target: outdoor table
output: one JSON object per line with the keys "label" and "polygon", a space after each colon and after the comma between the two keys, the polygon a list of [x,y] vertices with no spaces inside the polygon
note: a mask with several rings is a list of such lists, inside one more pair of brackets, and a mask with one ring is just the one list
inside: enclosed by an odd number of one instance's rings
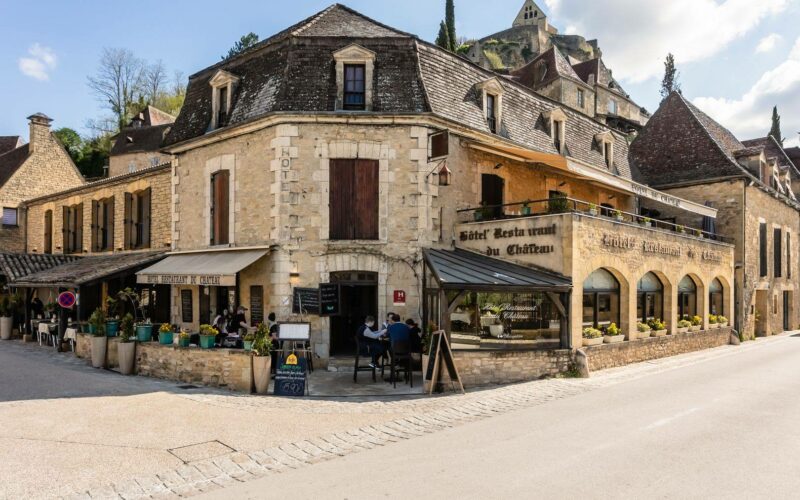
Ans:
{"label": "outdoor table", "polygon": [[70,343],[72,351],[75,352],[75,348],[77,340],[77,328],[73,327],[65,329],[64,339]]}
{"label": "outdoor table", "polygon": [[48,338],[47,342],[49,343],[53,336],[52,330],[58,327],[58,323],[54,323],[47,321],[39,321],[37,329],[39,340],[39,345],[42,345],[43,336],[46,335]]}

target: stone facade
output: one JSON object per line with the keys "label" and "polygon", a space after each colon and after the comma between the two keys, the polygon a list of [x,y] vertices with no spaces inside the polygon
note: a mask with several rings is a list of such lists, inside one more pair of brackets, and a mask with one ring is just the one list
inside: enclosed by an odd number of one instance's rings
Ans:
{"label": "stone facade", "polygon": [[148,151],[115,155],[111,155],[109,159],[109,168],[108,177],[115,177],[141,170],[146,169],[169,162],[171,157],[159,151]]}
{"label": "stone facade", "polygon": [[[545,351],[529,350],[516,351],[504,350],[458,350],[453,353],[456,367],[465,387],[471,387],[496,384],[505,384],[526,381],[555,376],[575,369],[575,358],[572,350],[549,350]],[[449,387],[449,380],[445,370],[442,379],[444,386]]]}
{"label": "stone facade", "polygon": [[641,339],[636,341],[585,347],[582,349],[586,354],[590,371],[596,371],[670,356],[722,346],[730,343],[732,329],[728,327],[695,332],[679,333],[670,336]]}
{"label": "stone facade", "polygon": [[52,253],[63,253],[63,227],[62,208],[83,203],[83,251],[88,254],[94,253],[91,246],[92,201],[114,197],[114,251],[123,251],[124,239],[125,193],[131,193],[150,188],[151,192],[151,250],[168,250],[171,245],[171,169],[168,164],[157,167],[87,184],[79,188],[66,190],[53,190],[53,194],[33,199],[25,203],[27,211],[27,246],[25,251],[32,253],[40,253],[44,252],[45,226],[45,212],[52,211]]}

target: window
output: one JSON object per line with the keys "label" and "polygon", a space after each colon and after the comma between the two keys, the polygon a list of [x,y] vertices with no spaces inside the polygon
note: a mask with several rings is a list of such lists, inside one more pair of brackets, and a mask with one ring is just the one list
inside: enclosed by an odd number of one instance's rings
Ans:
{"label": "window", "polygon": [[578,88],[577,93],[577,106],[581,109],[583,109],[585,105],[585,95],[583,90]]}
{"label": "window", "polygon": [[774,277],[781,277],[782,273],[782,232],[780,228],[774,228],[773,246],[774,260]]}
{"label": "window", "polygon": [[587,277],[583,284],[583,327],[605,328],[613,323],[620,327],[620,288],[619,283],[609,271],[601,268],[596,270]]}
{"label": "window", "polygon": [[759,232],[759,245],[760,277],[766,277],[768,273],[767,248],[767,228],[766,223],[760,223]]}
{"label": "window", "polygon": [[211,226],[210,237],[210,245],[223,245],[229,243],[229,191],[230,187],[228,170],[221,170],[211,175],[211,190],[210,195],[211,203],[210,222]]}
{"label": "window", "polygon": [[17,213],[18,213],[16,208],[12,208],[4,207],[2,217],[2,225],[9,227],[14,227],[18,226]]}
{"label": "window", "polygon": [[690,276],[686,275],[679,283],[678,288],[678,318],[681,319],[691,318],[693,316],[697,315],[697,302],[696,285],[694,281]]}
{"label": "window", "polygon": [[227,125],[232,105],[232,96],[235,86],[238,82],[239,78],[232,74],[223,70],[219,70],[211,79],[209,83],[212,88],[212,116],[209,130],[213,130]]}
{"label": "window", "polygon": [[149,188],[132,193],[125,193],[124,236],[124,249],[136,249],[149,248],[151,244],[150,225],[151,227],[151,190]]}
{"label": "window", "polygon": [[331,159],[330,164],[329,205],[329,219],[330,223],[329,236],[330,240],[377,240],[379,236],[379,222],[378,218],[379,200],[378,188],[379,170],[377,160],[342,159]]}
{"label": "window", "polygon": [[719,279],[714,279],[709,286],[709,313],[715,315],[724,315],[723,287]]}
{"label": "window", "polygon": [[216,123],[218,127],[222,127],[226,124],[228,111],[228,87],[222,87],[217,89],[218,95],[217,102],[218,100],[217,117]]}
{"label": "window", "polygon": [[43,253],[48,254],[52,254],[52,230],[53,214],[52,210],[47,210],[44,215],[44,232]]}
{"label": "window", "polygon": [[608,110],[609,114],[616,115],[618,114],[618,109],[616,100],[610,98],[609,103]]}
{"label": "window", "polygon": [[351,64],[344,64],[344,81],[345,85],[344,92],[344,110],[365,110],[366,106],[365,65],[361,64],[357,65]]}
{"label": "window", "polygon": [[496,101],[496,96],[493,94],[486,94],[486,116],[487,122],[489,129],[492,133],[497,133],[497,124]]}
{"label": "window", "polygon": [[611,168],[613,161],[613,144],[609,142],[603,142],[602,145],[603,153],[603,157],[607,167]]}
{"label": "window", "polygon": [[559,153],[562,153],[564,144],[563,142],[564,130],[564,122],[555,120],[552,123],[552,135],[554,146]]}
{"label": "window", "polygon": [[791,233],[787,232],[786,237],[786,259],[787,263],[786,270],[786,277],[791,279],[792,275],[792,264],[791,241]]}
{"label": "window", "polygon": [[64,206],[62,210],[63,222],[62,226],[63,248],[63,253],[67,254],[76,253],[81,253],[83,250],[83,204],[69,206]]}
{"label": "window", "polygon": [[109,251],[114,249],[114,197],[92,201],[92,226],[91,224],[92,248],[92,252]]}
{"label": "window", "polygon": [[663,286],[659,278],[652,272],[647,272],[639,281],[637,285],[637,316],[638,320],[645,323],[649,320],[654,319],[663,319]]}

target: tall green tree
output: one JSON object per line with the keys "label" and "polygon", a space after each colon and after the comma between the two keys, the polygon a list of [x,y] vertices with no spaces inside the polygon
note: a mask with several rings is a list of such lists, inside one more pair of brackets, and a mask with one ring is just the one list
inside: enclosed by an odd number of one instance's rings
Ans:
{"label": "tall green tree", "polygon": [[668,97],[673,91],[680,93],[681,89],[680,84],[678,80],[679,74],[675,65],[674,57],[672,53],[668,53],[665,59],[664,64],[665,71],[661,86],[660,94],[662,98],[662,101]]}
{"label": "tall green tree", "polygon": [[109,134],[102,134],[90,139],[84,139],[73,128],[63,127],[54,131],[54,134],[70,156],[80,172],[84,177],[91,178],[99,177],[103,175],[103,167],[108,161],[111,144]]}
{"label": "tall green tree", "polygon": [[771,122],[771,128],[769,134],[772,137],[783,147],[783,139],[780,126],[780,116],[777,110],[777,106],[773,107]]}
{"label": "tall green tree", "polygon": [[228,59],[243,52],[249,48],[255,45],[259,40],[259,36],[252,32],[242,36],[229,50],[227,54],[222,56],[222,60]]}
{"label": "tall green tree", "polygon": [[449,44],[448,50],[455,52],[457,48],[457,40],[455,24],[455,17],[454,0],[446,0],[446,4],[445,23],[447,27],[448,37],[450,45]]}
{"label": "tall green tree", "polygon": [[449,39],[449,36],[447,26],[445,22],[441,21],[438,35],[436,41],[436,45],[443,48],[447,50],[451,50],[452,45]]}

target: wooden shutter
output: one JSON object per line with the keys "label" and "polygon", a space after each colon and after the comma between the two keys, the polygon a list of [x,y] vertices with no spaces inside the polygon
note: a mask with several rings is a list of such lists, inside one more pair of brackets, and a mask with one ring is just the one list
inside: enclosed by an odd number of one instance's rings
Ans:
{"label": "wooden shutter", "polygon": [[151,247],[150,235],[151,223],[151,189],[148,188],[141,193],[140,198],[142,219],[140,222],[142,229],[141,233],[142,235],[142,239],[139,243],[139,248],[147,248]]}
{"label": "wooden shutter", "polygon": [[352,214],[355,208],[354,197],[354,182],[355,160],[339,159],[331,159],[329,170],[329,240],[345,240],[354,239],[355,229],[352,223]]}
{"label": "wooden shutter", "polygon": [[378,160],[356,160],[354,176],[355,196],[355,208],[350,212],[354,229],[354,239],[375,240],[379,238],[379,221],[378,217],[379,207],[379,171]]}
{"label": "wooden shutter", "polygon": [[96,200],[92,200],[91,227],[91,251],[95,252],[100,250],[102,240],[102,236],[99,234],[100,230],[100,223],[102,218],[100,212],[100,203]]}
{"label": "wooden shutter", "polygon": [[213,245],[229,244],[229,172],[226,170],[221,170],[214,174],[212,179],[213,201],[213,212],[212,216],[213,232]]}
{"label": "wooden shutter", "polygon": [[124,224],[123,233],[123,246],[126,250],[132,248],[131,232],[132,234],[132,205],[133,207],[132,199],[133,197],[131,193],[126,192],[124,195],[124,213],[123,226]]}
{"label": "wooden shutter", "polygon": [[53,212],[49,210],[45,212],[44,223],[44,253],[48,254],[52,254],[52,226]]}
{"label": "wooden shutter", "polygon": [[76,205],[75,214],[75,236],[76,244],[75,246],[76,252],[83,252],[83,203]]}
{"label": "wooden shutter", "polygon": [[62,206],[62,253],[70,253],[72,250],[71,246],[70,241],[69,219],[70,207],[66,206]]}
{"label": "wooden shutter", "polygon": [[114,250],[115,246],[114,220],[115,216],[115,197],[113,196],[106,201],[105,218],[107,241],[107,250]]}

